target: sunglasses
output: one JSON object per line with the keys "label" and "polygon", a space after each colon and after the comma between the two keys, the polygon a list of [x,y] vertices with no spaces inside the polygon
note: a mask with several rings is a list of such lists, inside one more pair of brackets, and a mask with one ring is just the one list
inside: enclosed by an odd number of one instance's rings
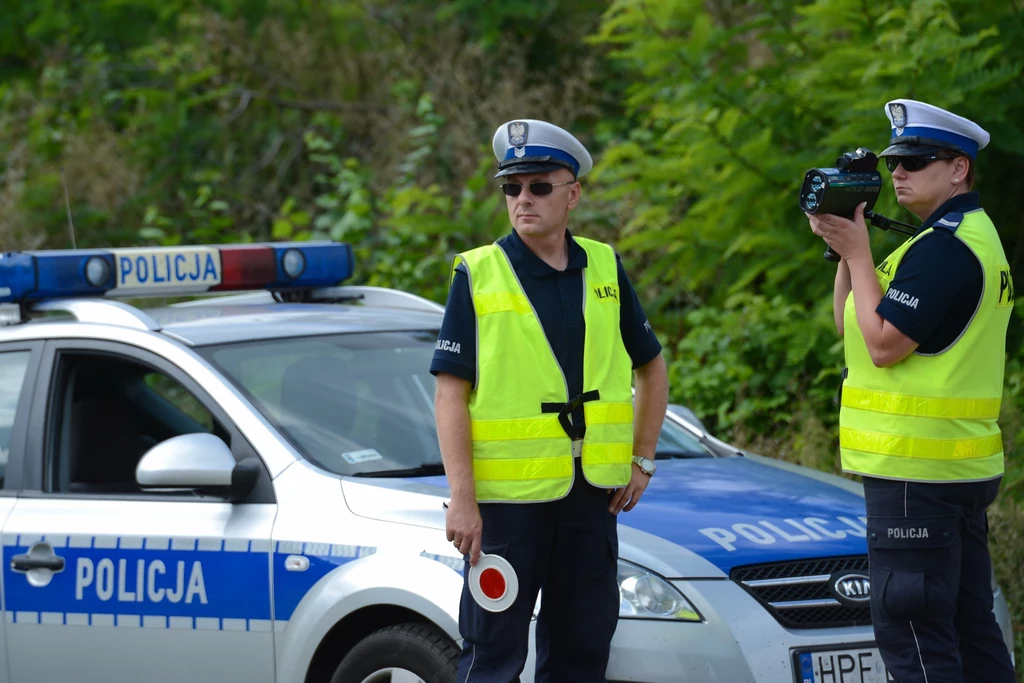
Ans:
{"label": "sunglasses", "polygon": [[940,160],[949,160],[949,157],[945,156],[932,154],[931,155],[893,157],[886,157],[886,166],[891,173],[901,164],[906,172],[915,172],[921,170],[935,161]]}
{"label": "sunglasses", "polygon": [[[545,196],[551,194],[555,186],[573,185],[576,181],[561,182],[563,183],[539,182],[530,183],[528,186],[530,194],[534,196]],[[522,183],[503,183],[501,187],[505,195],[512,197],[519,196],[524,186]]]}

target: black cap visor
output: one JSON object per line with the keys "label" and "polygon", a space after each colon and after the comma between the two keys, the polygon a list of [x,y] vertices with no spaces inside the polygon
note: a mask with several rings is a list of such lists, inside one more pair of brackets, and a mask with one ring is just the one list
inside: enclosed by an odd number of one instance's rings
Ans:
{"label": "black cap visor", "polygon": [[545,156],[543,157],[530,157],[516,158],[504,161],[499,164],[499,170],[494,178],[518,174],[531,174],[552,172],[563,168],[572,171],[571,167],[561,161]]}
{"label": "black cap visor", "polygon": [[967,154],[955,146],[947,142],[916,136],[904,136],[891,139],[891,144],[877,156],[882,157],[892,156],[896,157],[905,156],[919,156],[932,154],[942,150],[946,150],[959,154]]}

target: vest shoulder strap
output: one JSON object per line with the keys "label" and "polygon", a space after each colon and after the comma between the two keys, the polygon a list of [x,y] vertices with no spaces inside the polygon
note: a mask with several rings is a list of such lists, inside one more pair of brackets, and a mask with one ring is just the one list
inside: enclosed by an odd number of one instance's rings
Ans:
{"label": "vest shoulder strap", "polygon": [[578,237],[572,237],[588,254],[588,257],[593,257],[600,260],[600,263],[588,263],[588,268],[595,270],[599,269],[604,270],[611,268],[611,272],[615,272],[616,266],[616,258],[614,250],[609,244],[588,238]]}
{"label": "vest shoulder strap", "polygon": [[589,238],[574,236],[573,240],[581,246],[585,248],[591,247],[600,249],[601,248],[614,252],[609,244]]}
{"label": "vest shoulder strap", "polygon": [[960,226],[964,219],[964,214],[960,212],[951,212],[946,214],[935,222],[933,226],[936,230],[941,229],[947,230],[951,233],[955,233],[958,227]]}
{"label": "vest shoulder strap", "polygon": [[495,250],[502,249],[495,243],[484,245],[464,252],[458,253],[454,256],[450,273],[449,282],[449,287],[454,279],[456,270],[461,264],[468,271],[471,263],[480,261],[481,257],[488,256]]}

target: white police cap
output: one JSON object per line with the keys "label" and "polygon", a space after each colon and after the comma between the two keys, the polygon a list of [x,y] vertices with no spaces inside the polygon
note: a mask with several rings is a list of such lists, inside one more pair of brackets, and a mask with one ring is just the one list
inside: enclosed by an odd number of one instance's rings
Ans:
{"label": "white police cap", "polygon": [[564,168],[570,169],[577,178],[589,172],[593,166],[592,158],[584,146],[571,134],[558,126],[544,121],[529,119],[518,119],[503,124],[496,130],[492,142],[493,151],[498,161],[499,171],[494,177],[523,173],[542,173]]}
{"label": "white police cap", "polygon": [[878,156],[913,156],[930,153],[942,149],[948,149],[962,153],[974,160],[978,151],[986,146],[990,139],[989,133],[972,121],[930,104],[908,99],[896,99],[887,103],[884,110],[891,123],[892,131],[890,145]]}

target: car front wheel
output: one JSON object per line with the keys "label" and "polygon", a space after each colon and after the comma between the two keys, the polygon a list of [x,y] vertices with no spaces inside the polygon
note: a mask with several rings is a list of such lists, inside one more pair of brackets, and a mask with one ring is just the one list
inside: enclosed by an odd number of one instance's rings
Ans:
{"label": "car front wheel", "polygon": [[408,623],[385,627],[372,633],[359,642],[348,652],[331,679],[331,683],[455,683],[460,651],[447,635],[433,625],[417,623]]}

